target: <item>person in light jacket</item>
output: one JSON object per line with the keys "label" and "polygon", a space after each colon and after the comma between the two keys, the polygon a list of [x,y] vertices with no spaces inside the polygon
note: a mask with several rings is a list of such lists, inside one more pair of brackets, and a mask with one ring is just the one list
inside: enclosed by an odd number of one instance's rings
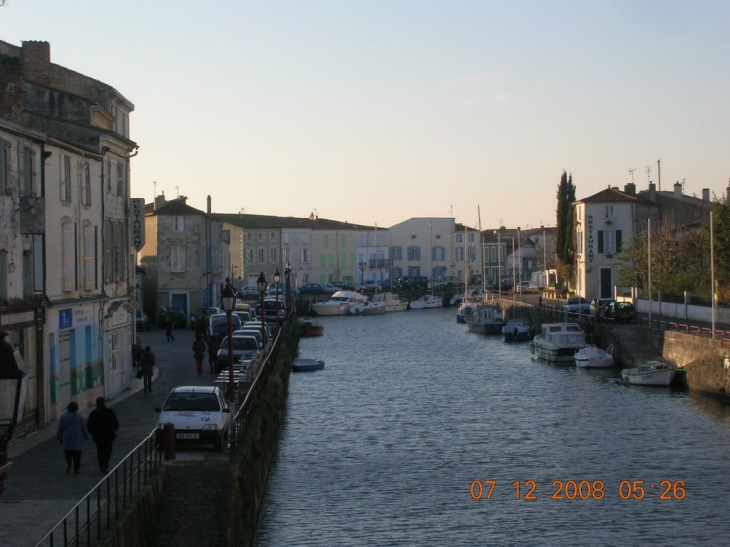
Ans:
{"label": "person in light jacket", "polygon": [[71,401],[67,407],[67,412],[63,414],[59,420],[56,437],[63,445],[66,463],[66,473],[70,473],[72,462],[75,475],[80,473],[81,456],[84,443],[89,437],[85,418],[77,412],[79,407],[75,401]]}

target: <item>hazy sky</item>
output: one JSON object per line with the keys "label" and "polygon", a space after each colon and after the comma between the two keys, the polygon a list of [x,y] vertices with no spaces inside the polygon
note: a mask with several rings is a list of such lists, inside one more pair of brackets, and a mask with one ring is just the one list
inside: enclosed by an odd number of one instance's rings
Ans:
{"label": "hazy sky", "polygon": [[449,217],[476,227],[480,205],[482,227],[555,225],[556,193],[563,169],[572,174],[579,200],[610,185],[621,187],[633,178],[639,190],[657,179],[657,160],[661,160],[662,190],[684,179],[685,193],[701,195],[703,187],[722,195],[730,177],[730,2],[694,0],[533,1],[421,0],[244,1],[128,0],[122,3],[94,0],[8,0],[0,10],[0,39],[19,46],[25,39],[51,42],[51,61],[112,85],[136,106],[130,118],[132,137],[141,147],[132,164],[132,195],[152,200],[155,187],[169,198],[185,194],[190,205],[204,210],[210,193],[214,211],[304,217],[315,211],[324,218],[386,227],[412,217]]}

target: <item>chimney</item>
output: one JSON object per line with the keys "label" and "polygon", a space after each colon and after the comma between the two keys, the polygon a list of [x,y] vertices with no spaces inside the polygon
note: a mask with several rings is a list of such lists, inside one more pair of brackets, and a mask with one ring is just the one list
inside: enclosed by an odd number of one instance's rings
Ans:
{"label": "chimney", "polygon": [[648,197],[649,201],[655,202],[656,200],[656,184],[650,182],[649,184]]}
{"label": "chimney", "polygon": [[704,188],[702,191],[702,197],[703,201],[710,201],[710,189],[708,188]]}
{"label": "chimney", "polygon": [[154,206],[155,210],[156,210],[165,205],[167,202],[164,195],[164,191],[163,191],[162,195],[155,197],[154,204]]}
{"label": "chimney", "polygon": [[679,199],[681,198],[683,193],[682,190],[682,184],[677,181],[675,183],[673,188],[674,192],[674,198]]}
{"label": "chimney", "polygon": [[209,194],[207,197],[207,214],[211,215],[211,197]]}
{"label": "chimney", "polygon": [[24,79],[41,85],[50,86],[50,46],[49,42],[43,41],[22,41],[22,55]]}
{"label": "chimney", "polygon": [[624,192],[629,195],[634,196],[636,195],[636,187],[634,183],[627,183],[625,186]]}

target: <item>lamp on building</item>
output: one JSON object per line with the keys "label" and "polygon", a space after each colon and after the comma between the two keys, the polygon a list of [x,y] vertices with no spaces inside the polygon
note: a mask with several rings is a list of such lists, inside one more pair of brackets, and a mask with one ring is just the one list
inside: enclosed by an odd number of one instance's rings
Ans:
{"label": "lamp on building", "polygon": [[279,290],[280,274],[277,266],[273,275],[275,287],[275,292],[276,302],[275,307],[276,319],[277,329],[280,325],[279,310]]}
{"label": "lamp on building", "polygon": [[363,261],[358,263],[358,265],[361,272],[361,285],[364,284],[364,272],[367,267],[367,262]]}
{"label": "lamp on building", "polygon": [[264,298],[267,286],[267,282],[264,275],[264,272],[262,271],[259,276],[257,280],[257,285],[260,295],[261,318],[261,322],[262,338],[265,345],[268,341],[265,330],[265,317]]}
{"label": "lamp on building", "polygon": [[0,437],[0,493],[4,491],[4,480],[13,463],[7,461],[7,447],[18,421],[22,419],[21,403],[27,388],[27,377],[30,367],[25,365],[19,351],[15,351],[12,345],[4,340],[8,333],[0,330],[0,427],[3,431]]}
{"label": "lamp on building", "polygon": [[235,402],[235,386],[234,379],[232,326],[232,312],[235,306],[236,298],[235,292],[231,285],[230,278],[226,278],[226,284],[221,294],[221,299],[223,308],[226,314],[227,322],[227,342],[229,378],[229,403],[232,411],[232,407]]}
{"label": "lamp on building", "polygon": [[285,298],[287,313],[290,313],[291,307],[291,271],[290,264],[287,262],[284,273],[286,286],[286,296]]}

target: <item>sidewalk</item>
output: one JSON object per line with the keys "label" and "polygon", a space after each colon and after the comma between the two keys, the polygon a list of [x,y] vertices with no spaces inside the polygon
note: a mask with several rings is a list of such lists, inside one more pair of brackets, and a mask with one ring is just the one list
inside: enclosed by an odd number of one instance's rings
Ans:
{"label": "sidewalk", "polygon": [[[63,449],[55,438],[57,425],[54,421],[43,430],[11,443],[8,450],[13,466],[5,482],[6,491],[0,495],[0,547],[26,547],[35,545],[84,496],[105,476],[98,469],[95,444],[90,440],[84,444],[80,475],[66,474]],[[197,376],[191,348],[195,333],[190,330],[174,330],[174,342],[167,342],[164,331],[152,327],[151,331],[138,334],[143,345],[150,345],[156,356],[156,366],[152,393],[144,394],[142,380],[133,379],[131,388],[106,404],[117,413],[120,424],[119,437],[115,442],[110,468],[114,467],[143,439],[155,428],[159,414],[154,409],[162,405],[170,390],[177,385],[211,385],[214,375],[210,374],[206,360],[203,376]],[[80,413],[86,417],[91,412],[91,408]]]}

